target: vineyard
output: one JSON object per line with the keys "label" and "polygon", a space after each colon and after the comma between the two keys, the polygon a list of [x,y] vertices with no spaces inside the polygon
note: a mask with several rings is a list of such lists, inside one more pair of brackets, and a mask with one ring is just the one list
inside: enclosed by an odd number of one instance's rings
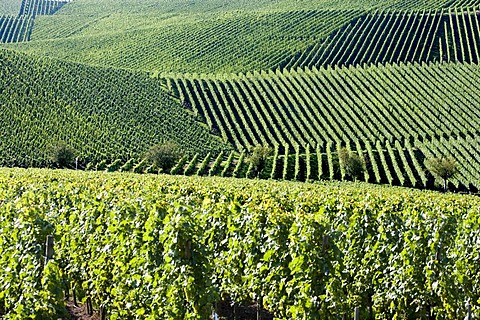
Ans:
{"label": "vineyard", "polygon": [[386,63],[417,62],[455,62],[478,63],[479,59],[480,39],[480,33],[478,7],[470,8],[453,8],[437,10],[402,12],[403,13],[387,12],[366,15],[356,19],[328,37],[312,46],[307,50],[287,60],[281,65],[288,69],[299,67],[325,67],[329,65],[343,66]]}
{"label": "vineyard", "polygon": [[[480,251],[478,237],[480,202],[474,197],[439,194],[363,185],[333,184],[316,185],[266,182],[250,180],[202,179],[146,175],[89,173],[65,171],[2,169],[0,173],[0,244],[0,315],[7,319],[24,319],[32,317],[54,319],[66,315],[64,295],[75,296],[79,303],[91,301],[94,309],[100,310],[111,319],[208,319],[217,302],[226,297],[236,301],[256,301],[280,319],[340,318],[352,315],[354,308],[359,308],[362,318],[461,319],[470,309],[473,316],[478,316],[480,297],[477,288],[479,269],[475,252]],[[48,234],[54,237],[54,255],[44,260],[45,245]]]}
{"label": "vineyard", "polygon": [[[318,39],[327,36],[352,18],[358,16],[363,12],[354,10],[338,11],[313,11],[302,11],[246,13],[239,15],[233,13],[226,13],[220,16],[200,20],[191,18],[181,22],[175,18],[151,17],[146,24],[144,16],[134,16],[127,20],[117,21],[122,16],[101,17],[90,26],[87,22],[59,14],[53,20],[48,17],[40,20],[32,34],[32,42],[16,45],[15,48],[30,52],[83,63],[149,71],[174,71],[209,72],[213,70],[220,72],[235,72],[247,70],[265,69],[280,64],[285,58],[301,50],[305,50]],[[125,32],[104,32],[113,26]],[[64,28],[57,27],[62,23],[69,23],[68,27]],[[291,21],[291,25],[285,25],[283,21]],[[244,47],[250,47],[246,53]],[[76,20],[70,25],[72,19]]]}
{"label": "vineyard", "polygon": [[22,0],[7,0],[0,2],[0,16],[6,15],[13,16],[18,15],[21,6]]}
{"label": "vineyard", "polygon": [[[318,150],[328,164],[329,153],[335,154],[337,149],[344,146],[359,153],[369,164],[365,181],[398,185],[424,187],[431,184],[425,174],[424,159],[434,156],[450,156],[458,160],[462,172],[454,183],[457,188],[476,190],[480,176],[478,157],[472,150],[478,138],[478,66],[473,64],[415,64],[390,64],[361,68],[298,69],[280,72],[267,72],[232,75],[206,75],[202,78],[174,75],[167,76],[164,81],[174,94],[215,132],[235,146],[237,150],[248,150],[249,146],[261,144],[275,146],[284,157],[293,152],[300,153],[304,158],[308,150]],[[342,179],[343,175],[331,166],[323,165],[320,175],[310,170],[310,175],[306,175],[307,167],[306,161],[302,161],[301,172],[286,176],[278,175],[280,170],[271,178],[302,176],[304,180],[331,178]],[[462,141],[457,148],[447,148],[445,141]]]}
{"label": "vineyard", "polygon": [[177,1],[159,3],[149,0],[136,2],[103,0],[98,6],[87,3],[73,3],[54,16],[41,17],[37,19],[30,38],[34,41],[13,45],[15,49],[82,63],[156,72],[199,73],[234,73],[258,70],[271,70],[287,68],[393,62],[449,61],[474,62],[478,61],[478,1],[304,1],[259,1],[253,4],[242,1],[233,1],[226,4],[216,0],[204,1],[187,6]]}
{"label": "vineyard", "polygon": [[[22,0],[18,14],[0,16],[0,43],[8,43],[25,42],[31,39],[30,38],[36,16],[43,15],[52,15],[69,1],[45,0]],[[0,13],[4,10],[0,10]]]}
{"label": "vineyard", "polygon": [[0,166],[47,166],[46,150],[49,145],[58,141],[67,141],[78,153],[80,162],[84,167],[88,162],[112,161],[119,159],[125,162],[133,157],[138,158],[152,145],[167,140],[176,141],[186,152],[195,153],[217,152],[231,148],[213,136],[187,112],[169,98],[162,88],[160,82],[144,74],[126,71],[91,67],[61,62],[43,58],[32,58],[25,55],[3,50],[0,54],[0,146]]}
{"label": "vineyard", "polygon": [[446,136],[456,136],[477,132],[480,116],[477,109],[478,93],[478,66],[473,64],[389,64],[363,68],[319,69],[299,69],[281,72],[257,72],[235,75],[207,75],[198,78],[178,75],[166,76],[165,81],[176,96],[200,118],[204,119],[210,128],[217,128],[222,136],[240,149],[249,145],[262,144],[287,146],[324,144],[329,141],[350,144],[355,141],[400,140],[413,138],[421,140]]}
{"label": "vineyard", "polygon": [[[480,187],[480,0],[198,0],[0,0],[0,168],[0,180],[0,319],[70,319],[72,306],[101,319],[244,319],[238,310],[248,310],[256,320],[287,319],[353,319],[440,319],[477,319],[480,315],[480,201],[478,197],[428,191],[432,189],[478,194]],[[442,175],[433,165],[445,164]]]}

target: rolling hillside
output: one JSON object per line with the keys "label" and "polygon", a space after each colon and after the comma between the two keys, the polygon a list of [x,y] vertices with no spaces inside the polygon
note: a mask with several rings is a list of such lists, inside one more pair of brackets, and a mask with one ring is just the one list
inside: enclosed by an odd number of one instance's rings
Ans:
{"label": "rolling hillside", "polygon": [[[364,181],[425,188],[433,187],[434,179],[425,169],[424,159],[451,155],[458,161],[459,173],[451,182],[451,188],[476,191],[480,183],[480,166],[477,148],[480,119],[478,87],[478,64],[480,57],[480,0],[453,1],[310,1],[228,1],[212,0],[197,2],[144,0],[140,1],[76,0],[50,12],[37,0],[33,11],[22,4],[21,9],[30,13],[7,19],[26,19],[32,23],[27,37],[7,40],[5,47],[37,56],[48,56],[65,62],[32,59],[28,61],[49,61],[63,70],[81,68],[94,72],[130,75],[127,92],[136,92],[140,86],[147,92],[155,92],[170,101],[168,105],[178,111],[163,108],[156,111],[172,120],[156,134],[176,138],[191,152],[177,163],[171,173],[190,175],[213,175],[301,180],[346,179],[337,160],[339,148],[345,147],[358,153],[366,161]],[[139,172],[144,171],[139,154],[150,142],[133,147],[128,129],[123,125],[94,138],[99,142],[109,136],[122,137],[123,146],[105,151],[83,151],[84,157],[94,164],[117,161],[134,163]],[[268,145],[274,150],[263,171],[255,174],[248,161],[249,149],[258,144]],[[147,114],[158,97],[144,95],[142,100],[121,101],[125,119],[139,116],[131,109],[134,102],[143,105]],[[178,131],[184,121],[184,116],[191,120],[194,136],[201,133],[204,143],[194,146],[188,132]],[[16,154],[32,153],[32,145],[14,142]],[[99,125],[88,118],[79,120],[77,129]],[[42,157],[34,156],[35,160],[22,160],[21,165],[42,165]],[[93,110],[95,103],[83,96],[74,103],[84,103]],[[83,94],[97,90],[88,80]],[[14,164],[19,160],[10,154],[3,164]],[[107,110],[118,108],[115,100],[109,100]],[[31,62],[21,69],[34,68],[37,62]],[[110,76],[101,91],[107,93]],[[8,107],[11,117],[19,111]],[[31,103],[30,113],[35,113],[36,104]],[[30,99],[29,92],[17,99]],[[67,86],[66,93],[79,92]],[[35,12],[54,13],[50,15],[40,15]],[[142,135],[146,126],[139,124]],[[15,130],[6,134],[15,137]],[[70,78],[67,83],[78,81]]]}
{"label": "rolling hillside", "polygon": [[[441,53],[443,61],[458,61],[456,54],[466,56],[459,61],[471,61],[476,58],[476,51],[469,54],[451,46],[457,41],[466,42],[465,35],[479,34],[476,13],[479,1],[308,1],[281,0],[273,1],[227,1],[211,0],[191,4],[181,1],[102,1],[93,3],[85,0],[76,0],[55,15],[36,19],[31,42],[15,46],[16,49],[82,63],[158,72],[233,73],[289,67],[406,61],[439,61]],[[409,43],[408,36],[417,43],[411,48],[406,48],[401,52],[400,44]],[[465,12],[466,19],[458,12]],[[477,42],[469,46],[477,48]],[[376,44],[367,48],[369,43]]]}
{"label": "rolling hillside", "polygon": [[131,158],[140,158],[149,147],[160,142],[170,140],[178,142],[185,151],[193,153],[226,150],[230,148],[212,135],[188,113],[166,95],[159,82],[144,74],[111,69],[97,68],[39,58],[34,58],[8,51],[0,50],[0,144],[0,166],[45,166],[47,161],[46,152],[48,146],[58,141],[67,141],[79,154],[81,166],[93,161],[97,162],[104,160],[113,161],[120,158],[124,163]]}

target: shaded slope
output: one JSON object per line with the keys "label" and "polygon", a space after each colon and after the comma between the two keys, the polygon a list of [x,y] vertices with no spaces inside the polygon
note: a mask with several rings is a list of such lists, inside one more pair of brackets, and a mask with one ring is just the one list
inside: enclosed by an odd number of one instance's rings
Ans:
{"label": "shaded slope", "polygon": [[230,148],[213,136],[190,115],[164,93],[159,82],[150,78],[144,74],[83,66],[46,59],[35,59],[8,51],[0,51],[0,122],[2,129],[0,133],[0,165],[21,166],[40,166],[45,164],[45,149],[51,143],[61,140],[66,141],[78,151],[82,162],[119,159],[127,159],[140,156],[149,146],[164,140],[172,140],[178,142],[186,151],[203,153],[213,150],[222,150]]}

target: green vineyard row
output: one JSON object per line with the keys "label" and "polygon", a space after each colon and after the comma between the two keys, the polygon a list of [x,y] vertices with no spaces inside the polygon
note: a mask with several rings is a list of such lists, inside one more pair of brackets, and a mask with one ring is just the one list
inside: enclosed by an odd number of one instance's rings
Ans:
{"label": "green vineyard row", "polygon": [[331,65],[341,66],[386,63],[415,62],[429,62],[427,61],[478,63],[480,47],[480,18],[478,6],[471,8],[450,8],[446,10],[434,10],[396,13],[391,11],[365,15],[353,21],[327,38],[318,42],[307,50],[295,56],[282,65],[286,68],[306,67],[310,68]]}
{"label": "green vineyard row", "polygon": [[5,16],[0,18],[0,43],[6,43],[21,42],[28,41],[30,36],[31,31],[33,26],[34,18],[29,16],[13,17]]}
{"label": "green vineyard row", "polygon": [[477,132],[480,116],[476,107],[478,99],[478,66],[471,64],[416,64],[390,64],[359,68],[296,69],[291,71],[273,71],[231,75],[165,75],[165,82],[186,108],[191,108],[198,118],[206,121],[211,130],[218,132],[225,141],[229,141],[239,149],[258,144],[290,146],[324,144],[329,141],[350,144],[358,140],[363,144],[367,141],[385,140],[428,139]]}
{"label": "green vineyard row", "polygon": [[[468,304],[475,318],[480,312],[480,297],[478,289],[480,271],[476,252],[480,251],[479,230],[480,201],[475,197],[437,194],[396,188],[376,188],[363,185],[334,184],[316,185],[227,179],[216,179],[38,170],[0,169],[0,176],[0,281],[0,317],[7,319],[55,319],[65,316],[64,292],[74,290],[80,303],[90,298],[95,309],[102,307],[110,319],[208,319],[217,300],[228,297],[234,301],[259,301],[279,319],[340,319],[351,315],[355,307],[359,308],[362,318],[387,319],[460,319],[466,317]],[[54,257],[45,264],[43,255],[46,235],[54,235]]]}

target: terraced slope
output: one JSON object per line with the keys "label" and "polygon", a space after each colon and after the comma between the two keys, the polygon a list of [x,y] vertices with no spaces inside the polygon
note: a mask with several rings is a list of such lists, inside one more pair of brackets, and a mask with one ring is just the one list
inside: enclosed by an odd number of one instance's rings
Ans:
{"label": "terraced slope", "polygon": [[63,140],[77,150],[81,164],[94,161],[121,159],[125,161],[133,157],[140,157],[144,151],[154,144],[166,140],[177,141],[186,151],[204,153],[208,151],[217,152],[231,148],[214,137],[189,114],[167,96],[162,89],[159,81],[152,79],[145,74],[109,69],[96,68],[44,59],[33,59],[20,54],[0,50],[0,145],[0,166],[44,166],[46,162],[45,151],[50,144]]}

